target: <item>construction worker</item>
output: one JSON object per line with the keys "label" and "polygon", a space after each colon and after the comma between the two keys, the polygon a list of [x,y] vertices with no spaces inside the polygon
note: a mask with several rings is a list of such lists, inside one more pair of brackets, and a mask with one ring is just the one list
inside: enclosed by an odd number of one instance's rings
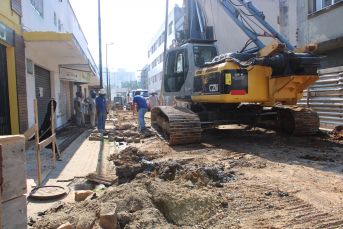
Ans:
{"label": "construction worker", "polygon": [[140,132],[144,134],[145,132],[145,125],[144,116],[145,114],[148,110],[148,106],[144,97],[140,96],[140,92],[138,91],[135,92],[135,97],[133,99],[133,108],[137,103],[138,110],[138,114],[140,126]]}
{"label": "construction worker", "polygon": [[105,95],[106,95],[106,91],[103,89],[101,89],[99,93],[99,95],[96,99],[96,107],[98,119],[98,129],[105,129],[105,124],[107,113],[107,103]]}
{"label": "construction worker", "polygon": [[83,92],[79,91],[77,92],[76,93],[76,98],[74,98],[74,108],[76,112],[76,124],[80,126],[81,124],[84,125],[83,112],[82,94],[82,93]]}
{"label": "construction worker", "polygon": [[96,106],[96,92],[93,90],[92,90],[89,97],[87,97],[89,109],[90,119],[90,123],[92,128],[96,127],[95,126],[95,122]]}
{"label": "construction worker", "polygon": [[150,104],[151,109],[156,106],[159,106],[160,104],[158,97],[157,98],[156,93],[154,89],[151,90],[151,95],[149,96]]}

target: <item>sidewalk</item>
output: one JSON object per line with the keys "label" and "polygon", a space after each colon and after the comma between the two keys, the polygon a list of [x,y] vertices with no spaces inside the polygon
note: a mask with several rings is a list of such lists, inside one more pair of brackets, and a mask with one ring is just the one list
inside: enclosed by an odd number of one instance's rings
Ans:
{"label": "sidewalk", "polygon": [[[88,173],[96,171],[97,166],[98,162],[99,152],[100,151],[102,142],[98,141],[89,141],[88,138],[92,130],[86,130],[83,134],[78,137],[73,143],[66,148],[62,156],[63,161],[56,161],[56,168],[49,171],[49,174],[45,174],[46,178],[43,180],[42,185],[55,185],[64,187],[68,190],[67,186],[74,177],[82,177],[88,174]],[[50,208],[54,203],[59,201],[70,202],[74,202],[74,196],[72,192],[58,199],[48,200],[35,200],[28,197],[28,203],[27,207],[28,211],[28,217],[36,218],[38,212],[43,211]],[[32,189],[32,186],[36,186],[34,179],[28,177],[27,181],[28,195]]]}

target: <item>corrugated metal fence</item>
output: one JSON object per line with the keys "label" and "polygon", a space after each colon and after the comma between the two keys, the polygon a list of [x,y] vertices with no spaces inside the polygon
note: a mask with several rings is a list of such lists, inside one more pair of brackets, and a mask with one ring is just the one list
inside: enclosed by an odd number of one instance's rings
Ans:
{"label": "corrugated metal fence", "polygon": [[317,111],[320,118],[320,126],[323,128],[332,129],[338,125],[343,125],[343,67],[336,67],[334,68],[324,69],[319,71],[320,79],[315,83],[309,87],[309,98],[308,96],[307,90],[304,90],[304,95],[303,99],[298,102],[299,105],[307,106]]}

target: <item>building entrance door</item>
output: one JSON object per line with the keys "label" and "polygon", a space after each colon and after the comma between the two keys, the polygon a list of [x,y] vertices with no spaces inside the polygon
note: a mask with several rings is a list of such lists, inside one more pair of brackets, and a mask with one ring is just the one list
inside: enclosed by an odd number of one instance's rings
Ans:
{"label": "building entrance door", "polygon": [[42,125],[45,115],[47,111],[48,104],[51,98],[50,74],[51,73],[47,70],[35,65],[34,67],[35,75],[35,88],[37,101],[38,113],[38,119],[39,125]]}
{"label": "building entrance door", "polygon": [[9,99],[8,82],[7,63],[6,46],[0,44],[0,135],[11,135],[11,129],[10,112]]}

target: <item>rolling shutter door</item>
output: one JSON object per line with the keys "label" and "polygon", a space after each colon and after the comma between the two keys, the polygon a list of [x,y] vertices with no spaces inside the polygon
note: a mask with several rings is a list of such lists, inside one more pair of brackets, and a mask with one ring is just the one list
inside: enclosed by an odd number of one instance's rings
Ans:
{"label": "rolling shutter door", "polygon": [[49,102],[51,98],[50,77],[50,73],[49,71],[35,65],[34,67],[35,75],[35,88],[37,101],[38,111],[38,119],[39,125],[42,125],[45,115],[47,111],[48,103]]}

